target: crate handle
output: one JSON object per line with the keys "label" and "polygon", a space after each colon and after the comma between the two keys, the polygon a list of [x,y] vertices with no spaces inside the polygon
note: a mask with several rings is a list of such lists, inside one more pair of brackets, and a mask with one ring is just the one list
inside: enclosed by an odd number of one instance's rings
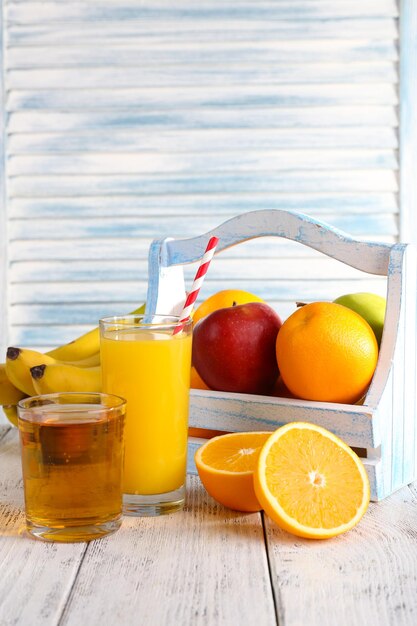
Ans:
{"label": "crate handle", "polygon": [[[184,298],[183,274],[181,265],[196,262],[201,258],[209,237],[216,236],[220,239],[215,254],[240,243],[255,238],[267,236],[277,236],[299,242],[366,273],[387,276],[392,245],[370,241],[363,241],[353,238],[344,232],[304,214],[285,210],[259,210],[241,214],[226,221],[207,233],[193,238],[156,240],[151,245],[149,253],[149,280],[147,300],[147,310],[152,313],[160,311],[178,311],[179,303]],[[164,288],[171,292],[166,301],[172,303],[172,295],[175,289],[179,294],[174,305],[169,308],[158,294],[163,283]]]}

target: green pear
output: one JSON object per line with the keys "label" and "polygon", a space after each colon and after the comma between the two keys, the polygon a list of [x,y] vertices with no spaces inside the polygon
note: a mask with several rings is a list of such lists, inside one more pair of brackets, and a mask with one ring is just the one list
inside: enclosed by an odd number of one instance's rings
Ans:
{"label": "green pear", "polygon": [[376,337],[379,346],[381,342],[385,316],[386,306],[386,299],[379,295],[371,293],[362,292],[360,293],[346,294],[335,299],[334,302],[345,306],[356,312],[364,318],[372,328]]}

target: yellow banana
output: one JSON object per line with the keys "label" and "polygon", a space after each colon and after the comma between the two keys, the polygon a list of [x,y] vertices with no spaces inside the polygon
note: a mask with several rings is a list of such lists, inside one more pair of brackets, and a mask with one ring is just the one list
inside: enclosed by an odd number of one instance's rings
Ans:
{"label": "yellow banana", "polygon": [[5,405],[13,405],[15,404],[26,395],[26,394],[16,387],[9,379],[6,372],[6,368],[5,364],[0,364],[0,404]]}
{"label": "yellow banana", "polygon": [[[64,362],[79,367],[90,368],[100,366],[100,345],[99,328],[96,327],[73,341],[43,354],[36,351],[16,348],[10,348],[7,359],[6,364],[0,364],[0,405],[10,406],[16,404],[23,396],[36,394],[30,373],[30,367],[43,364],[47,365],[58,364]],[[130,314],[144,314],[146,304],[142,305]]]}
{"label": "yellow banana", "polygon": [[45,354],[62,361],[71,361],[85,359],[98,352],[100,347],[99,327],[97,327],[82,335],[69,343],[49,351]]}
{"label": "yellow banana", "polygon": [[3,407],[2,406],[4,413],[11,424],[17,427],[18,425],[18,420],[17,409],[16,405],[8,405]]}
{"label": "yellow banana", "polygon": [[70,364],[79,367],[87,367],[87,368],[99,366],[101,361],[100,356],[100,351],[91,355],[91,356],[84,359],[73,361],[64,361],[56,360],[57,363],[62,362]]}
{"label": "yellow banana", "polygon": [[57,360],[33,350],[10,347],[7,349],[6,368],[6,372],[9,379],[16,387],[29,396],[36,395],[36,391],[33,385],[30,372],[30,368],[36,365],[45,364],[55,364]]}
{"label": "yellow banana", "polygon": [[31,368],[30,371],[34,388],[37,394],[43,394],[69,391],[90,392],[100,392],[102,387],[100,367],[86,368],[82,368],[66,364],[55,364],[49,365],[43,364]]}
{"label": "yellow banana", "polygon": [[[32,350],[21,348],[9,347],[7,351],[6,368],[6,374],[10,381],[20,390],[28,395],[36,395],[30,372],[30,368],[38,365],[52,365],[64,363],[48,355]],[[79,367],[94,367],[100,365],[100,353],[97,353],[83,360],[65,363]]]}
{"label": "yellow banana", "polygon": [[[48,355],[61,361],[78,361],[82,359],[85,359],[99,352],[100,348],[100,343],[99,328],[97,327],[92,330],[82,335],[71,342],[61,346],[46,353]],[[145,311],[145,304],[143,304],[130,314],[143,314]]]}

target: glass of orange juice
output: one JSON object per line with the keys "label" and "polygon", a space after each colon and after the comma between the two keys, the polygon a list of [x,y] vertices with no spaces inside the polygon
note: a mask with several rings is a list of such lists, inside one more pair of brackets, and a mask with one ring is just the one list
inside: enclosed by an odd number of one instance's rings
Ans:
{"label": "glass of orange juice", "polygon": [[102,378],[104,391],[123,396],[127,401],[123,482],[123,511],[125,515],[154,516],[173,512],[184,507],[185,489],[192,330],[192,320],[187,321],[181,331],[173,334],[180,318],[172,316],[152,315],[150,320],[144,316],[130,316],[106,318],[100,321]]}
{"label": "glass of orange juice", "polygon": [[123,398],[101,393],[72,393],[68,392],[31,397],[21,400],[18,405],[18,423],[20,434],[27,531],[33,536],[48,541],[68,542],[87,541],[101,537],[117,530],[121,524],[122,514],[122,475],[124,419],[126,402]]}

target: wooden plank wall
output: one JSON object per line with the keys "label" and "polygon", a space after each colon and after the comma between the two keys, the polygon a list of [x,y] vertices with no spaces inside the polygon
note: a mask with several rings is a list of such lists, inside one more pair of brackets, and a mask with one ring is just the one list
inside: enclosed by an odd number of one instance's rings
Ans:
{"label": "wooden plank wall", "polygon": [[[151,239],[162,236],[185,237],[198,235],[239,213],[255,209],[286,208],[303,211],[358,236],[392,242],[398,239],[398,5],[394,0],[288,0],[258,2],[219,0],[169,2],[162,0],[19,1],[3,0],[5,20],[6,158],[9,310],[8,343],[46,348],[66,341],[94,324],[101,315],[127,311],[146,298],[147,254]],[[243,244],[222,255],[210,271],[202,296],[230,286],[251,290],[269,300],[285,318],[293,309],[295,300],[331,299],[349,291],[370,290],[385,293],[385,280],[371,278],[296,244],[270,239]]]}
{"label": "wooden plank wall", "polygon": [[417,122],[416,110],[417,92],[417,3],[412,0],[402,0],[400,5],[401,9],[400,16],[400,64],[399,68],[400,76],[400,100],[399,113],[401,122],[399,138],[400,184],[400,236],[402,241],[411,242],[417,245],[417,187],[416,168]]}
{"label": "wooden plank wall", "polygon": [[3,77],[3,63],[4,57],[3,52],[4,38],[2,0],[0,0],[0,208],[0,352],[3,356],[7,343],[8,328],[7,313],[7,295],[8,277],[7,273],[8,269],[7,252],[8,248],[7,229],[6,197],[5,180],[5,117],[4,113],[5,93]]}

